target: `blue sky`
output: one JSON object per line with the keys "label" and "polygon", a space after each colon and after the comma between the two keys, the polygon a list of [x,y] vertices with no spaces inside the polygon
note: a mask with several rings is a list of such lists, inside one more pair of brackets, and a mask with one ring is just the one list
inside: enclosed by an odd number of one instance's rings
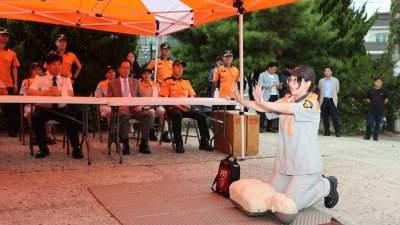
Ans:
{"label": "blue sky", "polygon": [[366,2],[367,2],[366,7],[366,11],[368,16],[370,16],[377,10],[380,12],[389,12],[390,10],[390,0],[353,0],[354,6],[356,9],[360,7]]}

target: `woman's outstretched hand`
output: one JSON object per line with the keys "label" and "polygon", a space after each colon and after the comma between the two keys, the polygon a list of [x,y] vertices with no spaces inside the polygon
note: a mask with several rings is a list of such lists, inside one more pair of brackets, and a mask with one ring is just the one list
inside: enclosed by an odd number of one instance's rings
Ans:
{"label": "woman's outstretched hand", "polygon": [[231,90],[234,96],[234,99],[238,102],[240,103],[241,99],[241,96],[237,86],[237,84],[238,83],[234,82],[231,87]]}
{"label": "woman's outstretched hand", "polygon": [[263,98],[263,96],[264,90],[262,89],[260,84],[256,84],[254,93],[253,94],[255,101],[257,105],[261,105],[265,102]]}

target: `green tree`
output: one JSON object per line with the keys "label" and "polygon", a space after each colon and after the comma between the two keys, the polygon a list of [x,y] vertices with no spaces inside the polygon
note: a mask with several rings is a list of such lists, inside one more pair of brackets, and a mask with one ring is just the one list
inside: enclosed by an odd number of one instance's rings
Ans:
{"label": "green tree", "polygon": [[398,71],[400,64],[399,50],[400,42],[400,18],[399,14],[400,8],[400,1],[392,1],[390,12],[391,20],[389,26],[390,32],[389,43],[386,54],[382,57],[381,64],[385,74],[384,87],[388,90],[389,98],[389,102],[387,106],[387,112],[386,112],[388,128],[390,130],[394,130],[394,121],[400,117],[400,95],[399,91],[400,81],[400,76],[397,72],[393,72],[392,68],[396,66],[397,71]]}
{"label": "green tree", "polygon": [[23,78],[28,77],[28,66],[31,61],[40,61],[44,62],[46,56],[50,51],[55,49],[54,36],[58,33],[65,33],[68,38],[68,50],[74,52],[82,64],[82,69],[79,77],[74,85],[75,93],[79,95],[87,96],[94,92],[96,86],[99,81],[104,79],[104,70],[105,66],[110,64],[116,66],[128,50],[136,50],[137,36],[115,33],[97,31],[78,28],[23,21],[0,19],[0,25],[8,28],[11,32],[11,36],[9,45],[15,50],[21,64],[19,71],[19,85]]}
{"label": "green tree", "polygon": [[[335,39],[337,31],[332,29],[329,23],[318,24],[320,20],[320,15],[311,10],[312,1],[303,1],[298,3],[278,7],[244,14],[244,76],[249,75],[256,71],[260,72],[266,69],[269,61],[277,61],[284,65],[290,62],[295,62],[301,64],[307,64],[313,67],[321,66],[330,59],[324,50],[324,46],[327,40]],[[189,76],[193,83],[206,82],[209,69],[212,68],[216,56],[220,56],[225,49],[232,49],[235,57],[234,64],[238,66],[239,61],[238,56],[238,17],[233,17],[180,32],[172,36],[180,41],[180,46],[173,49],[179,58],[190,62],[186,70],[187,76]],[[295,26],[293,22],[296,21]]]}

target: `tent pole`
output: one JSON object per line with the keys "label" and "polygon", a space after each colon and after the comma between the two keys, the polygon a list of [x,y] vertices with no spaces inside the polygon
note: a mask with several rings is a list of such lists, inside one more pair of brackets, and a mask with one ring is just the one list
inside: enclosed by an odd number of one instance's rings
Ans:
{"label": "tent pole", "polygon": [[159,47],[158,49],[159,43],[159,36],[157,35],[155,36],[156,40],[156,51],[155,58],[154,73],[154,82],[158,81],[157,80],[157,76],[158,64],[158,53]]}
{"label": "tent pole", "polygon": [[[240,14],[239,15],[239,61],[240,83],[240,90],[241,98],[243,98],[243,92],[244,78],[243,57],[243,11],[239,10]],[[244,109],[243,105],[240,105],[240,113],[241,133],[241,160],[245,159],[244,155],[245,141],[245,137],[244,114]]]}

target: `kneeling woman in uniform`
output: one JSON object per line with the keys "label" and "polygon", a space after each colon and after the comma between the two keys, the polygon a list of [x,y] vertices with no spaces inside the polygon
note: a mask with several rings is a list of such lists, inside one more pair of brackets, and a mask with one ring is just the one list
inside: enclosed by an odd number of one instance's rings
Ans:
{"label": "kneeling woman in uniform", "polygon": [[318,142],[318,133],[320,118],[320,107],[318,101],[318,89],[315,85],[315,73],[310,67],[302,65],[292,70],[289,70],[288,85],[290,89],[290,93],[283,98],[275,102],[268,102],[263,99],[263,91],[261,86],[257,85],[254,94],[255,101],[251,101],[241,98],[238,90],[235,84],[232,88],[236,101],[245,106],[255,110],[265,112],[268,119],[279,118],[279,142],[272,174],[269,183],[277,192],[284,194],[295,202],[299,210],[310,206],[324,197],[324,203],[327,208],[332,208],[337,204],[339,197],[337,190],[337,179],[333,176],[326,177],[322,176],[322,160]]}

